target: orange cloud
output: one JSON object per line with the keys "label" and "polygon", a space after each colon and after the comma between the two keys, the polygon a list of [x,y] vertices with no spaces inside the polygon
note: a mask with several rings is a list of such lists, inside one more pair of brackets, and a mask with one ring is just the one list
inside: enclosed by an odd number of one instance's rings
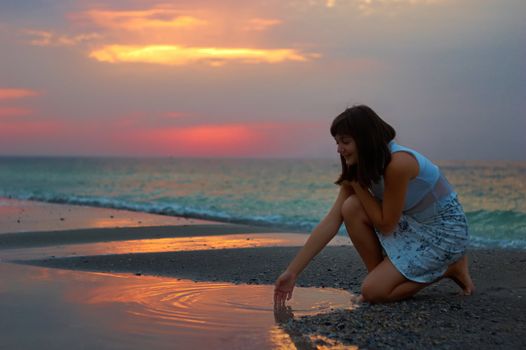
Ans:
{"label": "orange cloud", "polygon": [[204,62],[213,65],[219,65],[229,61],[235,61],[245,63],[276,63],[286,61],[308,61],[307,57],[292,49],[267,49],[231,48],[195,47],[187,47],[172,45],[135,46],[115,45],[110,45],[91,52],[90,57],[102,62],[118,63],[122,62],[149,63],[168,65],[182,65],[199,62]]}
{"label": "orange cloud", "polygon": [[84,42],[93,40],[98,39],[102,37],[99,33],[90,33],[80,34],[72,36],[68,35],[58,35],[52,32],[48,31],[35,30],[31,29],[25,29],[24,33],[34,38],[30,42],[31,45],[38,46],[72,46],[77,45]]}
{"label": "orange cloud", "polygon": [[[262,32],[274,26],[281,24],[281,20],[269,18],[255,17],[251,14],[243,12],[207,9],[188,9],[176,8],[170,5],[158,5],[148,9],[134,10],[90,9],[83,12],[67,15],[75,25],[96,25],[104,34],[92,33],[73,35],[62,35],[49,31],[28,29],[24,32],[32,37],[31,44],[38,46],[71,46],[94,40],[101,39],[105,44],[92,48],[88,55],[97,61],[115,63],[128,62],[167,65],[184,65],[198,63],[204,63],[213,66],[221,66],[229,62],[246,63],[258,63],[303,62],[321,56],[314,53],[306,54],[292,48],[260,48],[257,43],[263,41],[256,32]],[[225,39],[236,44],[224,44]]]}
{"label": "orange cloud", "polygon": [[179,10],[164,6],[160,6],[147,10],[125,11],[99,10],[92,10],[86,11],[83,15],[100,27],[132,31],[148,29],[187,28],[191,28],[208,24],[205,20],[188,15],[183,15]]}
{"label": "orange cloud", "polygon": [[24,108],[12,107],[0,107],[0,117],[12,117],[28,115],[32,113],[32,111],[28,109]]}
{"label": "orange cloud", "polygon": [[326,0],[326,7],[331,8],[333,8],[336,4],[336,0]]}
{"label": "orange cloud", "polygon": [[247,23],[244,28],[245,30],[260,31],[266,30],[271,27],[281,24],[282,22],[281,20],[273,19],[254,18],[249,20],[248,19]]}
{"label": "orange cloud", "polygon": [[34,96],[38,95],[39,93],[33,90],[26,89],[6,88],[0,88],[0,100],[11,99],[15,99],[27,97]]}
{"label": "orange cloud", "polygon": [[[101,62],[119,63],[124,62],[145,63],[165,65],[184,65],[203,62],[213,66],[221,66],[228,62],[247,63],[276,63],[288,61],[302,62],[320,56],[315,54],[303,54],[292,48],[280,48],[272,49],[255,47],[254,43],[256,39],[251,32],[260,32],[282,23],[280,19],[262,18],[221,11],[205,10],[181,10],[168,5],[160,5],[149,9],[139,10],[106,10],[98,9],[88,10],[79,15],[94,24],[107,30],[107,38],[113,38],[114,42],[92,50],[88,56]],[[220,43],[226,35],[233,41],[241,41],[251,43],[250,45],[227,45]]]}
{"label": "orange cloud", "polygon": [[445,0],[359,0],[356,5],[361,13],[364,15],[371,15],[381,10],[386,11],[391,15],[395,15],[397,10],[410,6],[431,5],[443,2]]}

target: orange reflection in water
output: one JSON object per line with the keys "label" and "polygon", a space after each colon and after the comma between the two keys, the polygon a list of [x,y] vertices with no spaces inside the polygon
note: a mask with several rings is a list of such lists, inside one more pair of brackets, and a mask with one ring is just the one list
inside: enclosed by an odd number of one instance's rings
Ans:
{"label": "orange reflection in water", "polygon": [[[50,256],[61,257],[89,255],[100,255],[138,253],[167,252],[189,251],[219,249],[253,248],[277,246],[302,246],[309,236],[304,234],[284,233],[263,233],[259,234],[239,234],[208,236],[198,236],[171,238],[148,239],[104,242],[33,248],[10,249],[2,251],[2,258],[6,260],[33,259],[46,258]],[[336,236],[328,245],[350,245],[350,241],[347,237]]]}
{"label": "orange reflection in water", "polygon": [[[137,332],[136,326],[142,327],[147,324],[161,334],[178,332],[197,335],[205,333],[209,334],[232,333],[250,335],[251,333],[260,332],[262,327],[268,327],[268,335],[274,344],[283,343],[289,336],[274,323],[279,321],[275,313],[272,298],[274,286],[264,285],[236,285],[228,283],[207,283],[146,276],[141,277],[129,276],[124,279],[108,278],[100,274],[105,283],[83,294],[79,302],[95,305],[101,304],[120,303],[128,305],[127,313],[135,318],[137,324],[126,331]],[[296,288],[292,299],[289,304],[289,318],[329,312],[338,308],[355,308],[351,300],[352,295],[346,291],[327,288]],[[287,321],[282,318],[279,322]]]}
{"label": "orange reflection in water", "polygon": [[[160,349],[192,347],[196,348],[211,347],[217,349],[241,348],[260,349],[295,349],[294,340],[280,325],[288,319],[276,316],[273,305],[273,285],[237,285],[226,283],[210,283],[149,276],[137,276],[121,274],[91,273],[40,268],[0,263],[0,273],[7,282],[2,290],[3,296],[0,306],[13,305],[20,311],[12,315],[17,324],[24,325],[26,320],[30,320],[35,327],[46,327],[45,339],[61,339],[66,335],[70,343],[83,343],[87,346],[100,341],[117,344],[125,348],[153,348]],[[288,318],[330,312],[335,309],[354,309],[352,294],[342,290],[327,288],[301,288],[297,287],[289,304]],[[73,320],[77,331],[64,335],[64,324]],[[36,330],[27,336],[40,339],[41,334]],[[6,334],[4,339],[13,342],[13,334]],[[36,322],[35,311],[38,317]]]}
{"label": "orange reflection in water", "polygon": [[[277,246],[303,246],[309,235],[288,233],[264,233],[260,234],[238,234],[214,236],[200,236],[173,238],[149,239],[79,245],[79,248],[91,246],[92,253],[97,254],[141,253],[154,252],[181,251],[207,250],[214,249],[227,249],[250,248]],[[350,245],[349,238],[337,236],[331,241],[329,245]]]}
{"label": "orange reflection in water", "polygon": [[251,248],[286,245],[298,246],[303,244],[308,236],[297,234],[234,234],[230,235],[213,236],[168,238],[135,240],[116,242],[108,242],[85,245],[80,246],[91,250],[89,254],[110,254],[133,253],[161,252],[174,251],[186,251],[218,249]]}

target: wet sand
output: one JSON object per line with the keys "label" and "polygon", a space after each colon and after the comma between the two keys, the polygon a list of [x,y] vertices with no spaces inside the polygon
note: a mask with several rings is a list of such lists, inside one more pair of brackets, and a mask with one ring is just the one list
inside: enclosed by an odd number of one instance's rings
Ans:
{"label": "wet sand", "polygon": [[[445,280],[425,289],[411,300],[383,305],[372,305],[365,303],[355,309],[337,310],[324,314],[283,319],[279,324],[301,348],[313,348],[338,344],[363,348],[407,348],[422,349],[426,348],[451,349],[475,348],[526,349],[526,251],[496,249],[492,250],[471,250],[469,254],[472,276],[477,288],[475,295],[467,297],[458,295],[458,288],[450,281]],[[287,247],[283,242],[273,247],[255,246],[233,249],[220,249],[150,252],[127,254],[68,256],[58,254],[53,257],[40,254],[33,259],[19,261],[19,263],[51,268],[131,274],[139,278],[147,275],[182,278],[198,281],[270,285],[295,255],[299,247]],[[143,238],[147,231],[166,230],[171,238],[196,235],[231,235],[237,226],[239,234],[250,235],[253,231],[260,234],[266,229],[228,225],[200,223],[193,228],[160,228],[118,229],[112,228],[63,231],[60,235],[43,232],[11,235],[0,234],[0,257],[11,251],[29,251],[37,246],[56,247],[82,243],[81,237],[92,237],[91,244],[102,238],[106,241],[118,239],[122,232],[127,232],[126,240]],[[366,271],[352,246],[336,244],[325,248],[299,278],[298,287],[330,287],[358,293]],[[50,237],[38,241],[38,235]]]}
{"label": "wet sand", "polygon": [[[469,297],[458,295],[458,289],[451,281],[442,281],[426,289],[410,300],[384,305],[372,305],[365,303],[356,310],[338,311],[324,315],[290,319],[282,326],[293,334],[329,336],[345,344],[368,348],[449,348],[453,349],[482,348],[523,349],[526,345],[526,286],[525,281],[526,257],[523,251],[507,251],[477,250],[468,253],[472,264],[472,274],[477,287],[476,294]],[[27,262],[40,266],[77,270],[126,273],[184,278],[200,281],[222,281],[245,284],[271,284],[294,256],[298,248],[282,247],[236,249],[111,255],[67,258],[50,258]],[[299,278],[298,287],[332,287],[359,293],[360,283],[365,275],[365,271],[352,247],[327,247],[309,266]]]}
{"label": "wet sand", "polygon": [[185,225],[221,223],[204,220],[181,217],[174,217],[107,208],[99,208],[84,206],[57,204],[13,199],[0,197],[0,234],[6,233],[25,232],[58,231],[88,228],[107,228],[152,226]]}

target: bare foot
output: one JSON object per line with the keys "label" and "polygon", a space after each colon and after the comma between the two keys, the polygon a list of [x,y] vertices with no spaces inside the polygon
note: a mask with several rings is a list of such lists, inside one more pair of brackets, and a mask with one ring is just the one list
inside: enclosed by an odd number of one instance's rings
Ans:
{"label": "bare foot", "polygon": [[462,290],[463,295],[472,295],[475,290],[475,286],[471,278],[469,273],[467,256],[465,254],[461,259],[454,263],[450,265],[444,275],[444,277],[452,279]]}

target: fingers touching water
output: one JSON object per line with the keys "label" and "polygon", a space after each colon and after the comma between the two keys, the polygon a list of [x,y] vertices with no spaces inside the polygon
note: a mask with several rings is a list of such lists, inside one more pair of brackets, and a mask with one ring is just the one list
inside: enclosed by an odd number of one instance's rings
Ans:
{"label": "fingers touching water", "polygon": [[286,301],[291,299],[296,280],[296,277],[292,273],[285,271],[276,281],[275,285],[274,294],[274,308],[284,308]]}

